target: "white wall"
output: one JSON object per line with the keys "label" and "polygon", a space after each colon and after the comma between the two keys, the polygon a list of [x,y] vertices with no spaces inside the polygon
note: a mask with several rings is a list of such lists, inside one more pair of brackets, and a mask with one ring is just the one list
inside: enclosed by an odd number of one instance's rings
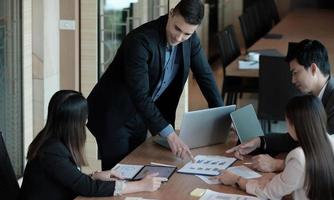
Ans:
{"label": "white wall", "polygon": [[[97,7],[98,9],[97,1],[87,0],[81,0],[81,7],[80,5],[81,13],[81,39],[80,37],[81,47],[80,51],[81,55],[81,90],[83,95],[87,97],[97,81],[98,69],[97,63],[98,59],[97,51],[98,47],[98,43],[97,36],[98,35],[97,28]],[[100,164],[97,160],[97,147],[95,139],[87,129],[88,135],[86,145],[86,154],[89,164],[89,168],[83,168],[84,171],[89,172],[100,169]]]}
{"label": "white wall", "polygon": [[47,115],[47,107],[51,97],[59,88],[59,30],[58,26],[59,22],[59,0],[32,0],[32,25],[33,29],[32,38],[32,54],[33,86],[33,91],[34,131],[34,136],[38,133],[44,125]]}
{"label": "white wall", "polygon": [[26,157],[27,153],[28,146],[31,142],[33,137],[33,120],[32,85],[32,27],[32,4],[31,0],[24,0],[22,8],[23,12],[22,16],[23,46],[23,53],[22,51],[23,59],[23,63],[22,61],[23,67],[23,119],[24,149],[24,158]]}

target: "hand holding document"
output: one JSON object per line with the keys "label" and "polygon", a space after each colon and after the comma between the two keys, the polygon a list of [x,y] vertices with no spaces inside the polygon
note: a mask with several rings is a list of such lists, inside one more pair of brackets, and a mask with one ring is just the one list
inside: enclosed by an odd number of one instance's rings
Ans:
{"label": "hand holding document", "polygon": [[250,179],[257,178],[261,177],[262,175],[247,167],[242,165],[239,166],[229,167],[227,170],[246,179]]}
{"label": "hand holding document", "polygon": [[[250,179],[257,178],[261,177],[262,175],[245,166],[241,165],[242,166],[235,166],[227,168],[227,170],[233,173],[246,179]],[[219,180],[215,177],[209,176],[195,175],[199,178],[208,184],[221,184]]]}

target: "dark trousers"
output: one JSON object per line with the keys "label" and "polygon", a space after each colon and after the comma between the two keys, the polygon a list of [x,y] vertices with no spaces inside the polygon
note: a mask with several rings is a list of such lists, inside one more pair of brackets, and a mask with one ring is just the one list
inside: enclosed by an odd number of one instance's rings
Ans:
{"label": "dark trousers", "polygon": [[115,166],[119,162],[131,152],[141,144],[145,141],[147,134],[147,128],[141,117],[137,113],[127,121],[120,129],[113,133],[105,134],[101,137],[97,139],[98,147],[100,156],[102,163],[102,170],[108,170]]}

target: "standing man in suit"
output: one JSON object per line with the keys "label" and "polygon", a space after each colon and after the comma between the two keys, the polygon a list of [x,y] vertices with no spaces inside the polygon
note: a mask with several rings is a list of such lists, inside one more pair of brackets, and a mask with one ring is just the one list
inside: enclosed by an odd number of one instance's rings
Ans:
{"label": "standing man in suit", "polygon": [[159,134],[166,138],[173,153],[180,158],[193,157],[187,145],[176,135],[174,128],[175,114],[178,102],[189,74],[190,67],[210,107],[222,106],[223,102],[219,93],[210,67],[201,47],[199,39],[195,32],[204,15],[204,6],[200,0],[181,0],[168,14],[139,27],[128,34],[120,46],[114,59],[88,97],[89,109],[89,118],[87,126],[96,138],[102,161],[102,169],[106,170],[111,168],[138,146],[145,141],[148,129],[154,135]]}
{"label": "standing man in suit", "polygon": [[[288,53],[286,59],[290,66],[290,70],[292,73],[292,82],[302,93],[309,93],[319,97],[323,103],[327,116],[327,132],[330,134],[334,134],[334,80],[331,76],[330,71],[330,66],[327,51],[323,44],[316,40],[305,39],[298,43],[289,43]],[[251,153],[256,149],[259,149],[267,153],[273,153],[288,152],[300,145],[292,139],[288,133],[284,134],[275,134],[271,133],[264,136],[258,137],[246,143],[239,145],[228,150],[227,153],[233,153],[234,151],[236,157],[242,159],[244,155]],[[254,157],[252,167],[260,171],[269,172],[280,171],[284,169],[284,161],[280,159],[275,159],[265,153]]]}

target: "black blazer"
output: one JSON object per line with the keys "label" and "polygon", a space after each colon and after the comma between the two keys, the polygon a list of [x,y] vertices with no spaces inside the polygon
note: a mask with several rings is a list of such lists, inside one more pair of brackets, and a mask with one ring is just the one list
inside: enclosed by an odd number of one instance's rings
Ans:
{"label": "black blazer", "polygon": [[43,200],[47,199],[54,200],[71,200],[78,196],[112,196],[114,191],[115,182],[95,181],[89,176],[81,172],[75,164],[69,151],[65,146],[65,145],[58,140],[49,140],[42,148],[35,159],[29,161],[25,169],[23,181],[20,194],[20,199],[25,200]]}
{"label": "black blazer", "polygon": [[19,195],[19,190],[20,190],[15,173],[14,171],[9,157],[1,131],[0,132],[0,182],[0,197],[1,199],[12,200],[17,200]]}
{"label": "black blazer", "polygon": [[165,54],[167,42],[165,30],[168,16],[166,15],[147,23],[130,32],[125,38],[119,48],[113,61],[91,92],[88,97],[89,113],[88,127],[95,136],[99,136],[105,134],[110,134],[121,127],[133,114],[137,113],[142,117],[151,133],[155,135],[169,124],[174,125],[176,108],[185,83],[188,77],[190,67],[210,107],[222,106],[223,103],[215,82],[211,69],[201,47],[199,37],[195,33],[186,41],[178,45],[177,62],[179,62],[179,70],[173,81],[156,102],[152,102],[152,95],[160,79],[165,60]]}
{"label": "black blazer", "polygon": [[[265,136],[264,137],[266,145],[266,149],[263,150],[268,153],[273,153],[288,152],[298,146],[298,142],[294,141],[291,136],[287,133],[285,134],[269,134]],[[322,98],[322,102],[326,112],[327,118],[327,130],[329,134],[334,134],[334,80],[331,76],[326,87]]]}

